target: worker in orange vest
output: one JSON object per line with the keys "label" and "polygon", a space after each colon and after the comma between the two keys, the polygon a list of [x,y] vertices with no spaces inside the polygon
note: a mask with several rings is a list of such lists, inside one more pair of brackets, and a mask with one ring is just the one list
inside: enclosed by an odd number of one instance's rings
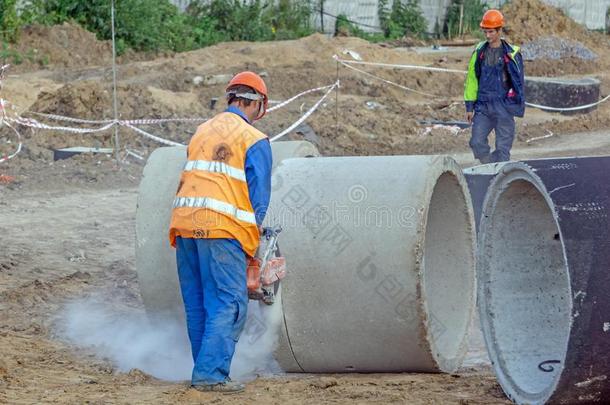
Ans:
{"label": "worker in orange vest", "polygon": [[253,72],[242,72],[233,77],[226,90],[228,109],[199,126],[187,148],[187,162],[182,173],[173,208],[169,234],[170,242],[176,249],[178,271],[194,365],[191,384],[196,389],[203,391],[238,392],[244,390],[244,385],[230,380],[229,371],[236,344],[245,324],[248,300],[246,270],[247,257],[253,257],[259,244],[260,231],[270,200],[272,158],[269,138],[251,125],[265,115],[268,102],[267,88],[262,78]]}

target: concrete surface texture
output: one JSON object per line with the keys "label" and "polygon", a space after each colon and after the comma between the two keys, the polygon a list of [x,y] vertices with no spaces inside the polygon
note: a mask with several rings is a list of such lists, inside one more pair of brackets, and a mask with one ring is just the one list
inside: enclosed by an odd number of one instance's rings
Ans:
{"label": "concrete surface texture", "polygon": [[290,372],[453,371],[460,365],[466,350],[466,336],[475,304],[474,247],[475,236],[472,209],[466,182],[458,165],[452,159],[441,156],[390,156],[295,159],[285,160],[274,172],[272,201],[266,223],[283,225],[280,247],[288,262],[289,274],[281,285],[285,325],[277,358],[283,369]]}
{"label": "concrete surface texture", "polygon": [[[183,306],[176,271],[175,252],[169,244],[168,233],[173,202],[180,178],[180,174],[186,162],[186,147],[164,147],[157,149],[152,153],[144,170],[139,192],[136,219],[136,265],[142,298],[148,313],[151,318],[184,320]],[[309,142],[299,141],[272,142],[274,166],[286,158],[318,155],[317,149]]]}
{"label": "concrete surface texture", "polygon": [[480,221],[482,213],[483,204],[488,191],[489,185],[498,172],[507,162],[499,162],[487,164],[479,165],[467,168],[463,170],[468,185],[473,207],[474,214],[477,232],[479,231]]}
{"label": "concrete surface texture", "polygon": [[509,398],[520,404],[567,403],[586,403],[602,401],[610,397],[610,383],[607,378],[610,372],[610,320],[608,316],[610,305],[608,265],[610,260],[608,211],[610,200],[610,186],[607,180],[610,157],[588,158],[543,159],[504,164],[491,182],[483,207],[480,226],[477,272],[480,319],[489,355],[500,383]]}

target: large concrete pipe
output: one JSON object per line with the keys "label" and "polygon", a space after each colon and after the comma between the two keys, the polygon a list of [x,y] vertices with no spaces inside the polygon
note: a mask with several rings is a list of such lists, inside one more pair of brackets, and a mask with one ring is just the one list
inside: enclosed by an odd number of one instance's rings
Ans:
{"label": "large concrete pipe", "polygon": [[282,300],[285,322],[281,346],[277,358],[284,370],[296,372],[341,372],[452,371],[460,365],[466,350],[466,337],[475,303],[474,250],[475,236],[471,203],[466,182],[458,165],[451,158],[439,156],[390,156],[386,157],[360,157],[293,159],[282,162],[274,174],[274,192],[267,222],[284,226],[280,242],[283,255],[287,258],[289,273],[282,285]]}
{"label": "large concrete pipe", "polygon": [[478,258],[479,306],[481,323],[489,355],[503,389],[512,400],[520,404],[565,403],[606,403],[610,398],[610,253],[608,210],[610,206],[610,157],[545,159],[506,164],[492,181],[484,204],[480,227]]}
{"label": "large concrete pipe", "polygon": [[[154,151],[149,158],[143,173],[143,177],[140,185],[136,218],[136,266],[142,298],[145,306],[150,316],[162,319],[184,319],[183,307],[176,272],[175,251],[169,246],[168,232],[172,206],[180,175],[186,161],[186,147],[163,147]],[[295,157],[318,156],[318,151],[311,143],[302,141],[272,142],[274,167],[287,158]]]}
{"label": "large concrete pipe", "polygon": [[[592,104],[599,101],[600,89],[600,81],[594,77],[575,78],[557,78],[535,77],[526,77],[525,82],[525,92],[527,95],[527,101],[535,104],[560,108],[568,108]],[[590,112],[598,108],[594,106],[586,109],[560,112],[565,115],[582,114]],[[555,112],[552,109],[547,111]]]}

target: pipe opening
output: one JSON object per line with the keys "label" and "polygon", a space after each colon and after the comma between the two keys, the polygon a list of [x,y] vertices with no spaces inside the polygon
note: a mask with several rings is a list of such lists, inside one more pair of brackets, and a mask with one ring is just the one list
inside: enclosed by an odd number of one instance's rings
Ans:
{"label": "pipe opening", "polygon": [[529,181],[519,179],[505,182],[504,187],[498,187],[501,193],[487,204],[494,204],[489,208],[483,231],[485,236],[482,254],[482,275],[480,282],[481,318],[491,359],[499,368],[499,378],[509,383],[516,394],[526,400],[538,400],[552,391],[560,375],[565,357],[571,322],[571,294],[568,270],[564,258],[560,231],[556,223],[552,209],[542,193]]}
{"label": "pipe opening", "polygon": [[453,173],[445,172],[438,178],[431,197],[425,233],[423,276],[428,320],[428,335],[431,339],[431,343],[433,354],[442,371],[452,371],[459,366],[465,352],[467,333],[470,323],[475,300],[473,271],[474,265],[473,247],[474,243],[474,235],[464,192],[457,178]]}

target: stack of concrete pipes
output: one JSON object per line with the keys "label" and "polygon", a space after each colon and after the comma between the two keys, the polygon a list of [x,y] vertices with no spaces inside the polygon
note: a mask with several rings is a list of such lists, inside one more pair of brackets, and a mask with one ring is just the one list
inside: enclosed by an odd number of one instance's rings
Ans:
{"label": "stack of concrete pipes", "polygon": [[[490,166],[464,174],[453,159],[443,156],[321,157],[313,145],[306,142],[277,142],[272,145],[274,160],[271,203],[266,220],[267,225],[281,225],[280,246],[288,261],[289,275],[283,280],[280,303],[284,315],[275,357],[286,372],[453,372],[460,366],[467,350],[467,336],[474,312],[478,285],[479,314],[490,357],[506,394],[517,403],[584,403],[610,397],[610,281],[607,211],[610,185],[604,178],[610,159],[557,159]],[[137,214],[137,268],[144,305],[151,316],[184,318],[173,253],[167,242],[171,205],[186,158],[184,148],[160,148],[151,155],[142,179]],[[480,227],[478,250],[475,226]]]}

